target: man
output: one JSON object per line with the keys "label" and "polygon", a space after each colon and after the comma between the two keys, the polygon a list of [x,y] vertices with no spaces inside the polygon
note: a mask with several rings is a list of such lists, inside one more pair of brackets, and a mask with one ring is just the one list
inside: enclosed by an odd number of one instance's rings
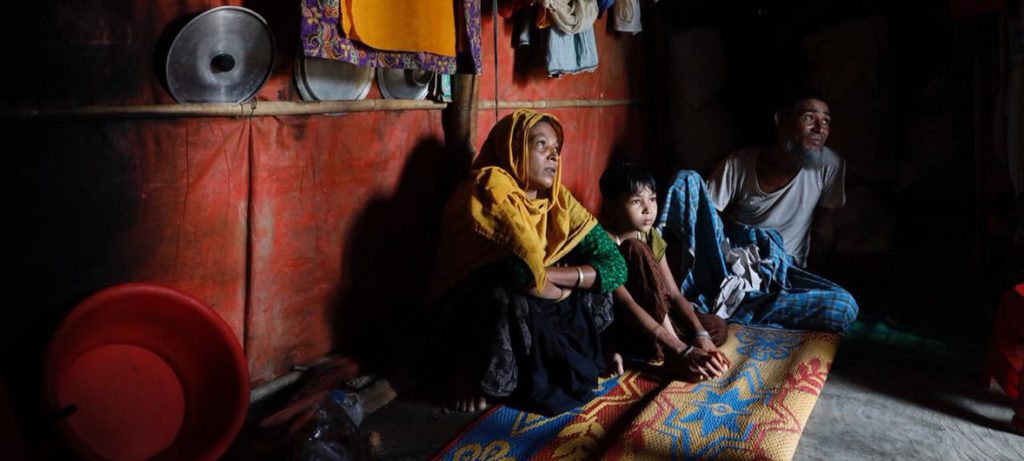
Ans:
{"label": "man", "polygon": [[[682,293],[700,313],[716,313],[734,323],[775,326],[784,328],[843,332],[855,321],[859,309],[853,296],[836,284],[802,269],[808,254],[811,221],[825,214],[820,211],[841,207],[845,203],[844,184],[845,163],[825,145],[829,132],[831,117],[827,103],[820,96],[808,93],[793,98],[776,112],[777,140],[772,146],[740,151],[729,155],[706,183],[695,171],[681,170],[667,189],[657,225],[677,256],[671,267],[680,274]],[[726,226],[719,213],[736,224]]]}
{"label": "man", "polygon": [[844,179],[846,162],[825,145],[830,131],[831,117],[828,105],[819,94],[805,93],[790,99],[779,108],[774,117],[777,130],[777,139],[773,145],[734,152],[721,162],[708,181],[708,189],[717,209],[726,219],[754,227],[775,229],[782,236],[786,250],[800,267],[805,267],[810,246],[810,231],[816,215],[821,220],[828,220],[830,211],[845,205]]}

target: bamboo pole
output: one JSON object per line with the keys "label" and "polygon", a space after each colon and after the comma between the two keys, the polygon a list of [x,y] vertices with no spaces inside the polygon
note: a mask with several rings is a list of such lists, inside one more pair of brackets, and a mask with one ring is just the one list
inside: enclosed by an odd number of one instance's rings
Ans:
{"label": "bamboo pole", "polygon": [[[200,103],[91,106],[70,108],[20,109],[0,110],[0,119],[136,119],[192,117],[249,117],[327,114],[353,112],[421,110],[444,110],[449,104],[422,100],[367,99],[350,101],[318,101],[312,102],[290,101],[259,101],[247,103]],[[498,109],[517,109],[521,108],[540,109],[630,106],[640,104],[636,99],[578,99],[571,100],[499,101]],[[484,100],[475,105],[477,110],[494,110],[494,100]]]}
{"label": "bamboo pole", "polygon": [[476,138],[479,96],[479,76],[471,74],[460,74],[453,81],[453,100],[444,112],[445,132],[445,142],[456,165],[455,177],[461,177],[469,171],[476,154]]}
{"label": "bamboo pole", "polygon": [[367,99],[350,101],[320,101],[310,102],[288,101],[258,101],[247,103],[217,103],[161,104],[107,106],[92,106],[72,108],[9,110],[0,111],[0,118],[9,119],[55,119],[128,118],[214,117],[247,117],[326,114],[334,113],[403,110],[440,110],[446,108],[448,104],[422,100]]}
{"label": "bamboo pole", "polygon": [[[638,105],[640,101],[633,99],[571,99],[567,100],[548,100],[526,101],[498,101],[498,109],[522,109],[577,108],[630,106]],[[479,104],[480,110],[493,110],[495,106],[494,100],[482,100]]]}

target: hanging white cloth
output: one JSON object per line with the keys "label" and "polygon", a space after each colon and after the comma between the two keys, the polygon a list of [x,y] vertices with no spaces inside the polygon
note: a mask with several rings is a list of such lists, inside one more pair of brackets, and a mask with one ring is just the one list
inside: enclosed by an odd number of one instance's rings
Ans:
{"label": "hanging white cloth", "polygon": [[540,0],[539,4],[547,10],[547,14],[553,24],[566,34],[575,34],[592,27],[599,13],[599,7],[596,0]]}
{"label": "hanging white cloth", "polygon": [[639,0],[617,0],[612,9],[613,15],[614,29],[619,32],[636,34],[642,31],[641,14]]}

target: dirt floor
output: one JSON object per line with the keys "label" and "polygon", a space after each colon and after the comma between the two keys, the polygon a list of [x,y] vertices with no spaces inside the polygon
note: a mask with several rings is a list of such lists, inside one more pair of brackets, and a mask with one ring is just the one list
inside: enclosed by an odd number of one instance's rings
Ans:
{"label": "dirt floor", "polygon": [[949,357],[946,363],[940,363],[941,356],[933,355],[931,359],[913,360],[897,357],[886,358],[885,348],[867,343],[841,348],[823,391],[807,423],[796,452],[794,460],[1024,460],[1024,436],[1012,433],[1009,422],[1012,416],[1009,398],[997,387],[987,385],[977,372],[964,370],[964,361]]}

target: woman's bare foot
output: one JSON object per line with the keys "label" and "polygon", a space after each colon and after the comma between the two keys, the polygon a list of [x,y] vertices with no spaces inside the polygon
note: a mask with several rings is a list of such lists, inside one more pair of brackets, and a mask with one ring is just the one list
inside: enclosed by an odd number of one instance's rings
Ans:
{"label": "woman's bare foot", "polygon": [[624,372],[624,363],[623,358],[621,354],[616,352],[612,354],[611,361],[613,366],[612,367],[613,376],[621,376]]}
{"label": "woman's bare foot", "polygon": [[694,383],[704,381],[708,379],[707,375],[701,373],[692,369],[689,365],[682,360],[677,359],[675,355],[667,355],[661,368],[670,379]]}
{"label": "woman's bare foot", "polygon": [[488,403],[485,397],[481,393],[478,386],[461,376],[461,373],[456,372],[457,377],[453,382],[453,386],[450,391],[450,399],[446,406],[446,410],[454,412],[474,412],[483,410],[488,407]]}
{"label": "woman's bare foot", "polygon": [[461,397],[456,397],[450,404],[448,409],[452,411],[461,412],[473,412],[485,410],[488,406],[487,400],[482,396],[463,396]]}

